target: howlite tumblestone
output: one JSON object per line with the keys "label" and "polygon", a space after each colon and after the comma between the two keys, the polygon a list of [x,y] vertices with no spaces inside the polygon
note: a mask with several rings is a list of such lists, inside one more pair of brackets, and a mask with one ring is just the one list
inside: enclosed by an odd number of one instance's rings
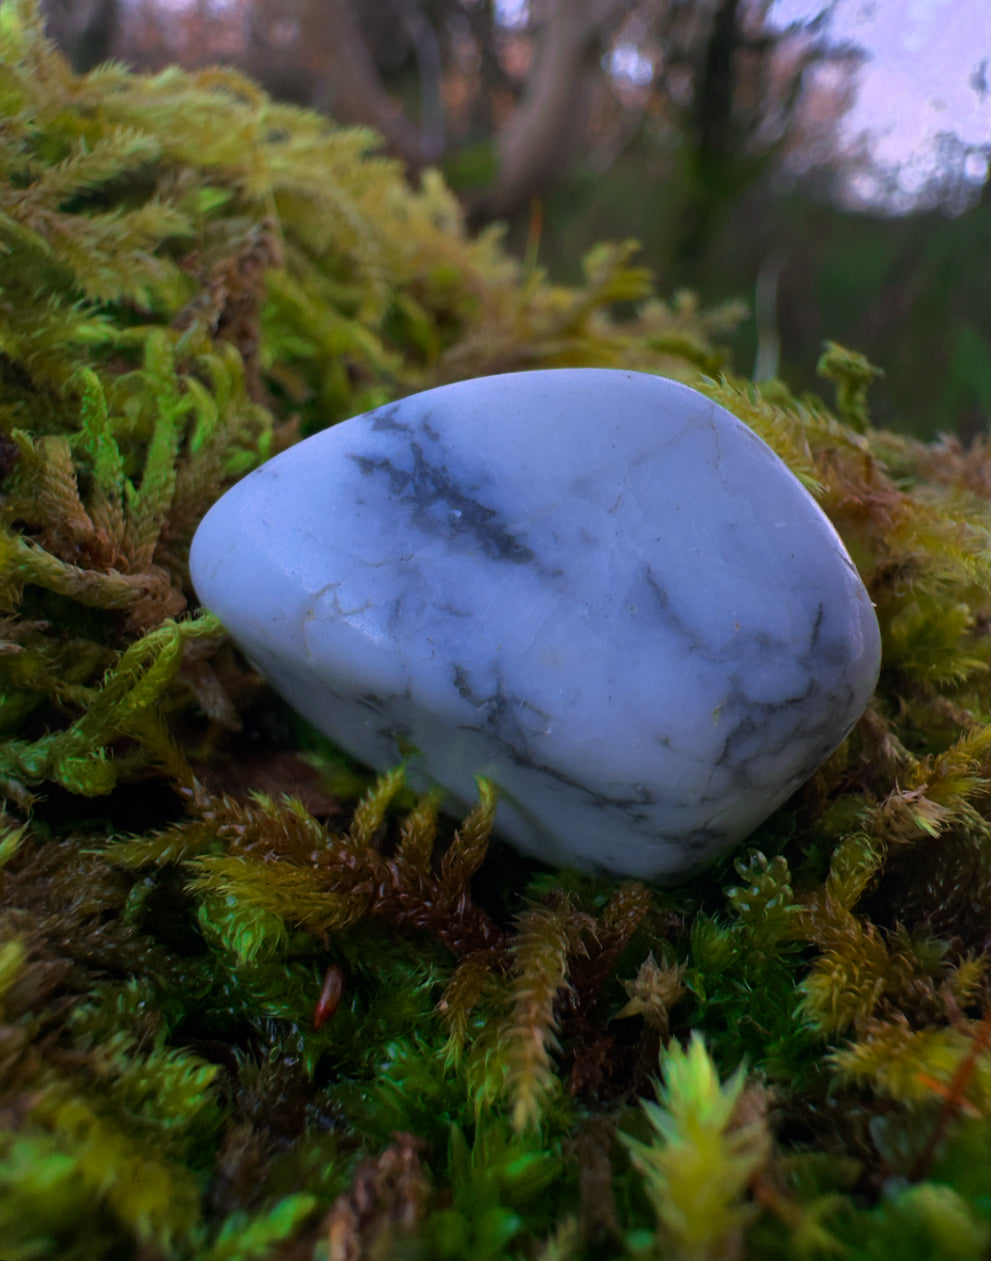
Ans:
{"label": "howlite tumblestone", "polygon": [[868,594],[832,525],[780,459],[738,419],[697,392],[664,378],[618,370],[563,369],[476,379],[427,391],[342,423],[277,456],[231,489],[208,513],[194,538],[190,564],[196,590],[250,659],[295,708],[352,755],[378,769],[407,758],[413,783],[443,785],[459,810],[475,798],[474,776],[486,775],[501,789],[496,828],[519,848],[551,862],[646,876],[675,876],[699,867],[742,840],[804,781],[847,735],[871,695],[879,668],[880,636]]}

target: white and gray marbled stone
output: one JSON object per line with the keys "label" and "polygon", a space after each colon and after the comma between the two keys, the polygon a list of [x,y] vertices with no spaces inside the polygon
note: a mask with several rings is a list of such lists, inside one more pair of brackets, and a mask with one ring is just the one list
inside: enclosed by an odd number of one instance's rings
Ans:
{"label": "white and gray marbled stone", "polygon": [[430,390],[337,425],[276,457],[230,490],[206,516],[193,541],[190,570],[198,593],[264,675],[307,718],[360,760],[384,769],[408,753],[412,781],[444,785],[461,809],[475,797],[474,775],[490,776],[502,792],[496,826],[520,848],[549,861],[649,877],[678,875],[699,867],[740,841],[804,781],[848,733],[873,691],[879,664],[879,631],[867,593],[831,524],[777,456],[741,422],[699,393],[667,379],[624,371],[567,368],[478,379]]}

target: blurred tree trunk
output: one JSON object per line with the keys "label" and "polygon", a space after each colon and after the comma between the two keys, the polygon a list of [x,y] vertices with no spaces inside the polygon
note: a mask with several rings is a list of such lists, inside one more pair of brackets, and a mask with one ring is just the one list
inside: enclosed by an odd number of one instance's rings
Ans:
{"label": "blurred tree trunk", "polygon": [[[717,0],[705,34],[696,46],[692,75],[694,90],[690,107],[683,113],[682,180],[681,201],[672,253],[674,265],[687,277],[696,277],[730,208],[778,162],[796,136],[795,123],[809,71],[827,62],[851,70],[858,60],[849,45],[831,45],[811,37],[783,61],[777,55],[791,32],[773,29],[768,23],[769,0]],[[826,7],[805,28],[812,34],[821,30],[829,11]],[[778,124],[766,130],[777,115]]]}
{"label": "blurred tree trunk", "polygon": [[688,126],[693,142],[687,152],[686,193],[676,251],[679,263],[692,267],[705,252],[725,207],[737,193],[738,137],[733,135],[732,114],[736,90],[736,68],[742,37],[739,25],[739,0],[720,0],[713,17],[695,77],[696,91]]}
{"label": "blurred tree trunk", "polygon": [[113,56],[119,28],[118,0],[47,0],[43,7],[48,34],[59,47],[77,73],[85,72]]}
{"label": "blurred tree trunk", "polygon": [[496,138],[496,147],[499,159],[496,180],[481,199],[481,208],[487,216],[507,215],[523,206],[535,194],[553,184],[580,147],[583,134],[590,74],[596,67],[596,54],[607,26],[619,7],[615,0],[557,0],[550,7],[539,37],[532,70],[521,102]]}
{"label": "blurred tree trunk", "polygon": [[[322,77],[322,93],[326,98],[321,104],[342,121],[365,125],[379,131],[389,146],[413,172],[443,157],[443,121],[437,119],[440,84],[440,65],[439,54],[433,67],[421,65],[421,84],[431,105],[424,108],[424,125],[418,126],[407,117],[402,106],[387,90],[361,30],[354,0],[305,0],[301,21],[303,48],[323,51],[326,63]],[[407,30],[411,26],[422,60],[431,59],[423,51],[430,41],[429,23],[414,0],[405,3]]]}
{"label": "blurred tree trunk", "polygon": [[[495,178],[471,200],[473,212],[480,218],[509,215],[527,204],[531,196],[550,187],[581,146],[587,92],[603,36],[621,8],[621,0],[547,0],[544,17],[535,33],[533,61],[521,98],[492,141],[497,159]],[[421,125],[412,122],[384,82],[362,29],[356,0],[305,0],[302,20],[304,48],[326,50],[326,100],[319,103],[343,121],[373,126],[413,172],[447,157],[441,88],[441,65],[436,36],[426,15],[416,0],[392,0],[414,48],[420,76]]]}

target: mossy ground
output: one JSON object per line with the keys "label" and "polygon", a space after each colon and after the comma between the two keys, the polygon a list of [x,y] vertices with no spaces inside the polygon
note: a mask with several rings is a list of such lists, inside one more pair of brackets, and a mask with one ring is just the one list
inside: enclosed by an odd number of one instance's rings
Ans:
{"label": "mossy ground", "polygon": [[[0,819],[0,1257],[82,1259],[633,1258],[978,1258],[991,1252],[991,677],[988,447],[917,443],[869,427],[869,364],[835,346],[822,359],[836,403],[736,381],[714,345],[734,315],[656,299],[629,246],[598,248],[586,261],[584,286],[564,289],[508,259],[495,234],[469,239],[452,195],[432,176],[412,191],[367,135],[272,101],[228,71],[139,78],[114,65],[77,79],[45,42],[33,7],[9,0],[0,10],[0,774],[7,807]],[[837,524],[875,600],[884,641],[883,677],[868,712],[832,760],[723,867],[675,890],[545,869],[488,840],[494,801],[485,783],[467,820],[450,821],[433,798],[415,799],[396,772],[374,782],[285,710],[193,601],[185,562],[201,514],[234,478],[301,435],[414,389],[487,372],[562,364],[625,366],[680,376],[732,408],[785,458]]]}

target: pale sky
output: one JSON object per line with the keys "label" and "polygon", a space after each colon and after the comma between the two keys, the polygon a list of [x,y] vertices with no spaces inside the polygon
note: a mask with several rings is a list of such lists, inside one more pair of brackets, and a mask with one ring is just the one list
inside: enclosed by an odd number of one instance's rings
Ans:
{"label": "pale sky", "polygon": [[[847,195],[854,204],[882,205],[894,212],[909,210],[940,168],[939,133],[953,133],[963,146],[983,149],[962,159],[964,177],[974,196],[986,177],[991,151],[991,0],[834,0],[830,31],[837,40],[862,47],[868,58],[859,71],[857,98],[842,127],[842,140],[853,149],[862,135],[876,172],[855,174],[848,180]],[[826,0],[774,0],[770,20],[780,24],[816,17],[826,5]],[[506,26],[525,19],[529,0],[495,0],[499,20]],[[614,60],[613,71],[635,78],[635,49],[622,49],[630,64]]]}
{"label": "pale sky", "polygon": [[[975,190],[984,182],[991,150],[991,4],[986,0],[836,0],[830,31],[838,38],[861,46],[869,56],[859,75],[857,99],[843,126],[843,136],[849,140],[867,132],[869,151],[876,165],[897,173],[894,195],[886,198],[880,181],[864,175],[851,183],[852,198],[865,202],[886,201],[891,210],[907,210],[938,167],[937,138],[940,132],[954,133],[965,146],[982,146],[985,156],[975,153],[968,158],[964,172]],[[776,0],[770,16],[779,23],[814,16],[823,6],[813,0]]]}

